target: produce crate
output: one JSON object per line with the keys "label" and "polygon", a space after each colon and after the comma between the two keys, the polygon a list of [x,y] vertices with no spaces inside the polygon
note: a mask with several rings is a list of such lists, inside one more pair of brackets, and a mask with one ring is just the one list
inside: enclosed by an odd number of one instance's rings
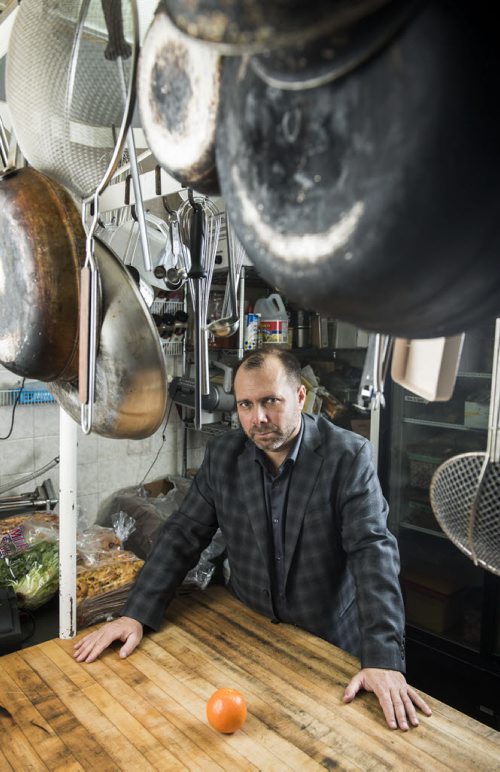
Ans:
{"label": "produce crate", "polygon": [[38,387],[31,384],[20,392],[20,388],[0,389],[0,407],[4,407],[13,406],[17,400],[18,405],[32,405],[53,403],[57,402],[45,385]]}
{"label": "produce crate", "polygon": [[26,389],[26,388],[20,393],[19,404],[30,404],[53,403],[57,401],[55,399],[48,389],[44,388],[32,388]]}

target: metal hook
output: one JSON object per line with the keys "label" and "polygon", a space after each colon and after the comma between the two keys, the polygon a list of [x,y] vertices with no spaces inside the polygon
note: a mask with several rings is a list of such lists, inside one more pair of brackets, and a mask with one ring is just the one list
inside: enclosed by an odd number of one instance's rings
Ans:
{"label": "metal hook", "polygon": [[189,203],[190,203],[193,208],[195,208],[196,204],[194,197],[193,189],[192,188],[188,188],[187,190]]}
{"label": "metal hook", "polygon": [[155,167],[155,193],[157,197],[161,197],[161,169],[160,165],[157,164]]}
{"label": "metal hook", "polygon": [[125,183],[125,191],[124,202],[126,206],[130,206],[130,188],[132,177],[130,173],[126,178]]}
{"label": "metal hook", "polygon": [[167,212],[167,213],[173,217],[177,217],[177,212],[170,207],[167,200],[169,198],[166,196],[162,196],[162,201],[164,208]]}

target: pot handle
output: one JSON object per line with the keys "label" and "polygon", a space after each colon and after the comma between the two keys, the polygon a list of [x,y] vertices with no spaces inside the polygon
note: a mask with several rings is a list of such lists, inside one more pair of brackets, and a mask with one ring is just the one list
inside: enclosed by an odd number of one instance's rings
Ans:
{"label": "pot handle", "polygon": [[95,397],[96,365],[98,342],[98,327],[99,277],[93,254],[93,244],[87,244],[88,251],[86,263],[81,269],[80,298],[79,354],[79,393],[81,416],[81,427],[84,434],[89,434],[92,428],[93,408]]}
{"label": "pot handle", "polygon": [[204,268],[203,261],[205,230],[205,219],[203,207],[199,203],[195,203],[190,195],[191,204],[193,209],[190,227],[190,243],[191,267],[188,276],[192,281],[194,293],[195,320],[194,331],[195,377],[195,407],[194,425],[196,430],[201,430],[202,395],[203,383],[206,378],[207,357],[204,342],[203,328],[207,321],[202,319],[201,299],[201,283],[206,275]]}
{"label": "pot handle", "polygon": [[91,279],[91,270],[88,265],[84,265],[81,270],[80,283],[80,315],[79,338],[79,396],[81,407],[88,403],[89,391],[89,382],[88,373],[90,368],[88,367],[89,357],[90,309]]}

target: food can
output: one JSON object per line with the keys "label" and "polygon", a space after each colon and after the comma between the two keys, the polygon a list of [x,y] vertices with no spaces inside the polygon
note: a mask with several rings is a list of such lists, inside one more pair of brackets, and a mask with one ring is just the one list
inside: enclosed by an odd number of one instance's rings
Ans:
{"label": "food can", "polygon": [[261,316],[260,314],[252,313],[247,313],[245,321],[244,346],[244,350],[252,350],[257,348],[258,344],[259,323]]}
{"label": "food can", "polygon": [[261,320],[259,327],[260,341],[262,346],[268,345],[287,346],[288,342],[288,321],[277,319],[268,319],[264,320]]}

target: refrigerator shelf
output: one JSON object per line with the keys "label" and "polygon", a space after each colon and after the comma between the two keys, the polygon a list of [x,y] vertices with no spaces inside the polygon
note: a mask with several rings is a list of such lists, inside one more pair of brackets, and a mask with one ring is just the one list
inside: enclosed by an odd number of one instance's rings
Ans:
{"label": "refrigerator shelf", "polygon": [[404,417],[401,419],[403,423],[421,426],[426,426],[430,427],[447,429],[470,432],[471,431],[480,431],[484,433],[485,429],[468,426],[461,424],[452,423],[410,418],[408,417]]}

